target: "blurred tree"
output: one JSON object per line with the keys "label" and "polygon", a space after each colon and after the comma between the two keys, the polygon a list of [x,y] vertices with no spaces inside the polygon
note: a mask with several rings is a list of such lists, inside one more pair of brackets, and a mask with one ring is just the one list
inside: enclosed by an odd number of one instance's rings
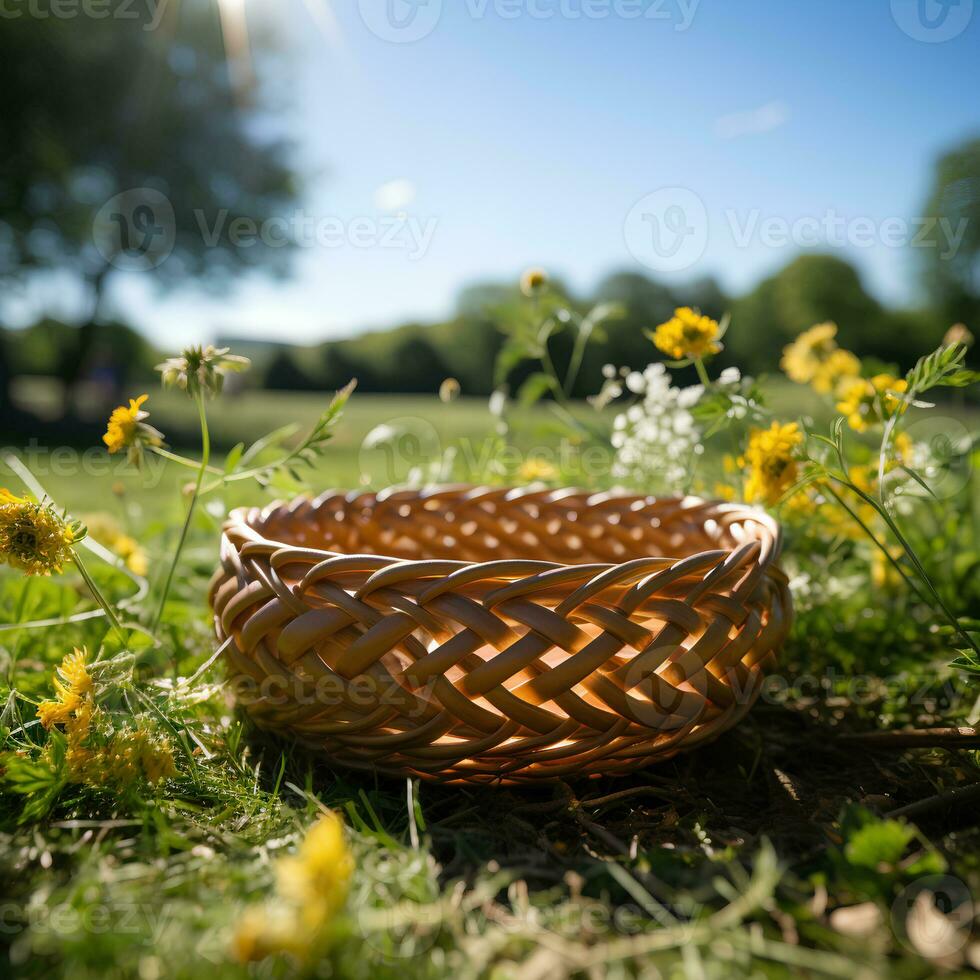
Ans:
{"label": "blurred tree", "polygon": [[9,389],[9,383],[11,375],[10,360],[8,345],[7,332],[0,328],[0,413],[6,413],[9,409],[10,404]]}
{"label": "blurred tree", "polygon": [[733,323],[725,341],[732,362],[754,371],[771,370],[777,366],[782,348],[802,331],[819,322],[832,321],[839,325],[839,343],[859,354],[908,368],[923,350],[940,342],[934,319],[924,313],[887,311],[866,291],[855,268],[839,257],[822,254],[804,254],[794,259],[775,275],[762,281],[749,293],[735,301],[732,308]]}
{"label": "blurred tree", "polygon": [[371,361],[357,356],[353,350],[359,341],[355,340],[329,343],[323,346],[321,355],[323,367],[319,375],[322,379],[324,390],[338,390],[353,379],[357,379],[359,392],[368,393],[389,390],[400,391],[400,388],[387,389],[380,383]]}
{"label": "blurred tree", "polygon": [[275,354],[269,363],[265,373],[264,388],[271,390],[306,391],[322,390],[323,386],[319,380],[301,367],[297,359],[304,359],[304,350],[282,347]]}
{"label": "blurred tree", "polygon": [[115,270],[143,271],[160,283],[207,277],[209,284],[222,285],[241,266],[285,272],[289,238],[251,233],[293,200],[296,183],[285,162],[287,147],[274,133],[254,81],[232,87],[216,4],[186,4],[127,5],[127,16],[65,18],[28,16],[0,21],[0,89],[5,94],[0,136],[0,280],[6,284],[45,270],[68,272],[84,285],[89,307],[80,314],[82,325],[62,362],[64,380],[70,384],[89,368],[107,282]]}
{"label": "blurred tree", "polygon": [[396,344],[392,352],[392,362],[394,373],[389,376],[387,390],[396,390],[408,393],[436,394],[441,384],[450,373],[441,355],[433,345],[422,336],[410,336]]}
{"label": "blurred tree", "polygon": [[601,365],[606,363],[640,369],[659,357],[643,330],[651,330],[671,316],[677,303],[677,298],[670,288],[640,273],[625,271],[610,274],[602,280],[596,290],[595,301],[600,302],[616,302],[624,308],[624,316],[603,325],[607,341],[603,348],[588,351],[582,374],[582,385],[591,385],[591,390],[596,391],[601,383]]}
{"label": "blurred tree", "polygon": [[925,281],[931,300],[948,326],[955,322],[964,322],[975,334],[980,326],[980,138],[974,138],[947,152],[938,160],[935,169],[933,186],[924,213],[938,221],[929,234],[937,246],[920,249],[924,262]]}

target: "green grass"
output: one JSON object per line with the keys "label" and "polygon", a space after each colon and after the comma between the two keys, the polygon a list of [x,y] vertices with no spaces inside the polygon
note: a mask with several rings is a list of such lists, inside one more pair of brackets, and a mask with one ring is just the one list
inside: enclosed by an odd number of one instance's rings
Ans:
{"label": "green grass", "polygon": [[[534,789],[440,787],[345,772],[325,758],[255,731],[227,700],[219,664],[185,685],[215,649],[204,593],[215,559],[220,522],[227,506],[271,499],[272,493],[246,483],[199,512],[158,644],[134,637],[132,655],[118,654],[99,619],[43,630],[0,631],[5,780],[0,791],[0,879],[5,880],[0,935],[10,976],[128,978],[294,976],[301,967],[283,956],[246,968],[231,956],[232,937],[245,908],[275,895],[275,859],[294,850],[322,806],[336,809],[347,821],[355,871],[345,911],[333,925],[327,949],[305,971],[323,977],[806,976],[924,977],[976,966],[976,939],[963,924],[939,959],[908,926],[917,891],[927,886],[980,896],[977,751],[970,746],[874,749],[845,737],[906,726],[925,728],[976,723],[977,686],[968,675],[949,669],[954,643],[905,591],[875,586],[868,574],[868,551],[839,540],[820,549],[791,533],[786,561],[797,591],[798,619],[775,682],[742,724],[713,745],[621,779],[574,780]],[[33,704],[52,694],[52,671],[72,645],[94,648],[109,644],[99,683],[117,725],[143,724],[173,744],[178,775],[158,789],[137,783],[124,787],[11,783],[44,742]],[[424,441],[481,448],[493,429],[483,401],[356,397],[309,481],[316,489],[359,486],[363,470],[385,484],[391,474],[361,443],[376,426],[409,418],[393,476],[431,455]],[[37,474],[56,500],[76,513],[113,511],[150,552],[157,587],[181,505],[176,489],[193,474],[171,464],[152,477],[55,469]],[[925,504],[905,521],[949,601],[962,616],[978,616],[976,505],[967,492],[955,503]],[[248,394],[214,403],[213,430],[224,449],[284,423],[311,424],[325,405],[317,396]],[[28,582],[0,568],[0,625],[66,615],[93,607],[76,575]],[[556,448],[558,436],[547,408],[520,417],[518,439],[525,452]],[[183,398],[163,393],[151,397],[154,422],[166,432],[192,428],[193,411]],[[97,581],[117,600],[132,591],[128,579],[96,564]],[[773,398],[776,412],[817,411],[782,385]]]}

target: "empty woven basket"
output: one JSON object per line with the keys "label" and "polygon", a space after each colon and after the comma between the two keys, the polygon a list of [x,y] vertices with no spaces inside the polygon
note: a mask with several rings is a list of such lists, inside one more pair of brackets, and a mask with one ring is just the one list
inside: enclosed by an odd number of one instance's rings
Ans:
{"label": "empty woven basket", "polygon": [[325,494],[317,499],[235,511],[226,526],[210,599],[237,695],[259,726],[298,737],[341,765],[448,781],[504,782],[626,772],[703,743],[735,724],[751,706],[790,622],[790,601],[784,574],[776,567],[780,544],[778,525],[762,512],[738,504],[564,491],[537,491],[455,486],[417,491]]}

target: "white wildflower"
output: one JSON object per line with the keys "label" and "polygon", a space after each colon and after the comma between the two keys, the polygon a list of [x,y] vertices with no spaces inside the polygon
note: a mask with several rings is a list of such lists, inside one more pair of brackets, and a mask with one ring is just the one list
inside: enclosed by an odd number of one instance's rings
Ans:
{"label": "white wildflower", "polygon": [[625,381],[626,386],[629,391],[636,394],[642,394],[645,389],[645,380],[643,376],[640,372],[632,371],[626,376]]}
{"label": "white wildflower", "polygon": [[614,420],[612,444],[616,452],[612,469],[613,476],[637,489],[657,491],[684,492],[689,487],[693,459],[702,453],[701,432],[690,410],[703,395],[703,387],[698,385],[683,389],[674,388],[662,362],[648,366],[641,376],[636,371],[627,375],[626,385],[630,390],[643,395],[642,400],[624,411]]}
{"label": "white wildflower", "polygon": [[490,397],[488,406],[490,414],[496,418],[500,418],[503,414],[506,406],[507,399],[506,392],[502,389],[496,389]]}

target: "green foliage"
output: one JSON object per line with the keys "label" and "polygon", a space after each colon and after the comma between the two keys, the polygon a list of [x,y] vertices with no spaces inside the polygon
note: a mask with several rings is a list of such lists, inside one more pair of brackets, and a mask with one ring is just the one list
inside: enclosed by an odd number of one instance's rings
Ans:
{"label": "green foliage", "polygon": [[[211,248],[200,231],[202,219],[212,228],[223,207],[228,224],[240,215],[260,222],[293,200],[296,180],[285,163],[286,146],[280,141],[256,137],[252,122],[269,105],[252,82],[233,89],[217,7],[192,3],[159,11],[145,7],[119,12],[120,16],[88,17],[83,30],[56,17],[21,17],[7,20],[0,35],[0,82],[8,108],[0,123],[0,145],[18,148],[0,159],[0,218],[8,232],[9,269],[17,276],[38,267],[72,268],[93,284],[107,271],[104,258],[91,247],[92,220],[101,206],[119,191],[148,186],[164,192],[174,211],[174,254],[151,271],[162,278],[206,274],[215,280],[228,280],[237,266],[281,265],[288,249],[271,248],[260,241],[252,248],[234,248],[225,234]],[[252,33],[256,53],[270,50],[267,37]],[[151,29],[154,13],[160,13],[164,22]],[[151,112],[138,99],[152,96]]]}
{"label": "green foliage", "polygon": [[937,247],[919,249],[923,277],[933,304],[948,323],[962,322],[974,327],[980,322],[980,289],[977,282],[976,266],[980,250],[980,139],[972,138],[945,152],[936,163],[932,187],[923,213],[938,222],[929,235]]}

